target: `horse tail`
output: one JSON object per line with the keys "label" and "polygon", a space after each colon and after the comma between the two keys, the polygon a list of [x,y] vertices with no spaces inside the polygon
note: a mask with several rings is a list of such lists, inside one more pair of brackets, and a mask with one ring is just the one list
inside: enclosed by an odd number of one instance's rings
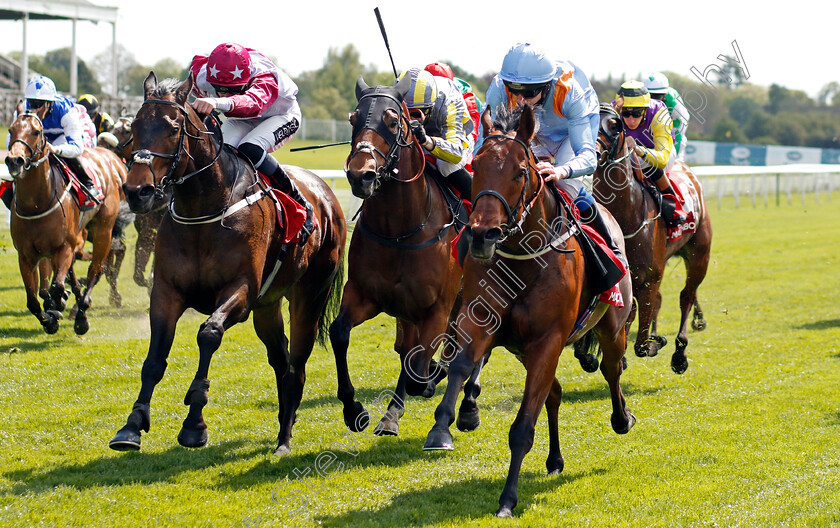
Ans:
{"label": "horse tail", "polygon": [[598,356],[600,353],[600,348],[596,349],[598,341],[593,331],[591,329],[581,337],[573,346],[575,356],[579,361],[584,371],[592,373],[596,371],[599,363]]}
{"label": "horse tail", "polygon": [[121,200],[118,213],[112,232],[112,239],[122,239],[124,236],[124,229],[135,221],[135,214],[131,212],[127,202]]}
{"label": "horse tail", "polygon": [[326,348],[329,324],[337,317],[341,303],[341,294],[344,283],[345,273],[344,252],[342,251],[341,257],[338,263],[337,269],[330,283],[330,292],[323,310],[319,316],[318,321],[318,329],[316,339],[317,343]]}

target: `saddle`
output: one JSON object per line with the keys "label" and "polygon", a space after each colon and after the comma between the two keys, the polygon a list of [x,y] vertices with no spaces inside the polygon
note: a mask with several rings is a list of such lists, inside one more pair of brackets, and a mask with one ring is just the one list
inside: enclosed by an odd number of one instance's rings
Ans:
{"label": "saddle", "polygon": [[[300,239],[300,233],[306,220],[307,212],[305,208],[287,194],[271,186],[270,180],[261,172],[257,172],[261,181],[270,191],[269,195],[275,203],[275,208],[278,222],[284,230],[284,234],[283,243],[297,243]],[[317,223],[317,216],[312,219]]]}
{"label": "saddle", "polygon": [[643,186],[653,198],[657,209],[664,217],[673,216],[675,207],[679,206],[685,213],[685,221],[676,226],[666,225],[667,231],[667,239],[669,242],[679,240],[684,233],[692,233],[696,231],[697,225],[696,219],[693,212],[685,208],[686,202],[682,189],[678,181],[673,178],[670,174],[666,174],[672,189],[674,189],[675,197],[674,195],[675,202],[671,202],[667,200],[663,200],[663,195],[656,185],[646,177],[640,182]]}
{"label": "saddle", "polygon": [[91,196],[89,192],[81,182],[79,177],[73,169],[65,160],[53,153],[50,153],[50,167],[59,173],[63,179],[65,185],[70,185],[74,200],[81,211],[86,211],[96,207],[105,198],[100,179],[90,172],[83,159],[79,159],[80,165],[86,172],[87,176],[93,184],[93,189],[97,196]]}

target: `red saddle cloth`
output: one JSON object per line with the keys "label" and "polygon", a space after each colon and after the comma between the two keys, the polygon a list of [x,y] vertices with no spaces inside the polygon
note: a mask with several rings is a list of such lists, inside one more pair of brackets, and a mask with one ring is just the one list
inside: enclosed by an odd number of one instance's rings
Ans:
{"label": "red saddle cloth", "polygon": [[[81,209],[89,209],[98,205],[83,189],[78,177],[62,159],[54,154],[50,154],[50,162],[58,165],[64,174],[65,181],[69,181],[74,198],[79,205]],[[93,182],[93,189],[90,189],[96,194],[96,198],[101,202],[105,198],[104,193],[100,179],[96,177],[94,171],[92,171],[86,159],[80,158],[81,163],[91,181]]]}
{"label": "red saddle cloth", "polygon": [[[687,203],[685,193],[690,193],[687,187],[684,188],[683,180],[669,174],[667,176],[672,188],[675,192],[676,196],[676,206],[675,215],[685,215],[686,220],[676,227],[667,227],[667,239],[669,242],[679,240],[684,233],[692,233],[696,231],[697,225],[695,214]],[[691,201],[696,202],[696,200]]]}
{"label": "red saddle cloth", "polygon": [[[292,242],[297,243],[300,239],[299,235],[306,219],[306,209],[287,194],[271,186],[270,180],[264,174],[260,173],[258,174],[267,187],[271,187],[271,193],[275,199],[276,210],[278,222],[284,228],[284,235],[283,242],[286,243]],[[317,223],[317,217],[314,217],[312,223]]]}

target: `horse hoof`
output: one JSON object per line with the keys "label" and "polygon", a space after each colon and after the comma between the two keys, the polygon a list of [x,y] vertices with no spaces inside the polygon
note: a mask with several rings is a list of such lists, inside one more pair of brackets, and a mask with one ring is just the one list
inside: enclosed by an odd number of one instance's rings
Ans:
{"label": "horse hoof", "polygon": [[348,412],[345,407],[344,416],[345,425],[353,432],[360,432],[364,430],[369,426],[370,420],[370,416],[368,412],[360,402],[354,402],[352,411]]}
{"label": "horse hoof", "polygon": [[511,518],[513,517],[511,508],[506,507],[500,507],[496,514],[497,518]]}
{"label": "horse hoof", "polygon": [[192,429],[182,428],[178,436],[178,441],[180,445],[190,448],[199,448],[204,446],[207,444],[209,437],[206,428],[200,429]]}
{"label": "horse hoof", "polygon": [[465,432],[470,432],[476,430],[480,425],[481,422],[478,408],[472,411],[459,411],[456,423],[458,430]]}
{"label": "horse hoof", "polygon": [[581,366],[584,371],[588,373],[592,373],[596,372],[599,366],[599,362],[597,358],[592,354],[585,354],[578,357]]}
{"label": "horse hoof", "polygon": [[671,367],[673,371],[677,374],[683,374],[687,370],[688,366],[688,361],[687,357],[683,354],[679,354],[675,353],[672,357],[671,362]]}
{"label": "horse hoof", "polygon": [[110,448],[117,451],[139,451],[141,446],[141,436],[139,431],[129,426],[125,426],[110,440],[109,445]]}
{"label": "horse hoof", "polygon": [[692,328],[697,331],[701,331],[705,329],[707,325],[707,323],[705,319],[701,318],[694,318],[692,321]]}
{"label": "horse hoof", "polygon": [[611,416],[611,424],[616,434],[627,434],[636,422],[636,418],[630,409],[625,409],[625,413],[621,420],[616,419],[616,415]]}
{"label": "horse hoof", "polygon": [[274,453],[275,456],[286,456],[291,454],[291,450],[290,446],[284,444],[280,444],[276,449]]}
{"label": "horse hoof", "polygon": [[122,298],[120,294],[114,294],[110,296],[109,297],[109,301],[112,306],[116,308],[121,308],[122,304]]}
{"label": "horse hoof", "polygon": [[430,432],[423,447],[424,451],[442,450],[449,451],[454,450],[453,440],[448,428],[439,429],[433,428]]}
{"label": "horse hoof", "polygon": [[84,335],[89,331],[90,327],[88,319],[85,313],[79,310],[75,318],[74,328],[74,332],[78,335]]}
{"label": "horse hoof", "polygon": [[374,434],[378,436],[397,436],[399,432],[399,424],[396,420],[392,420],[384,418],[377,424],[374,430]]}
{"label": "horse hoof", "polygon": [[563,472],[564,466],[564,461],[562,455],[560,455],[555,459],[551,458],[547,459],[546,464],[547,470],[549,475],[558,475]]}
{"label": "horse hoof", "polygon": [[59,327],[59,322],[62,317],[60,312],[52,310],[46,312],[47,320],[42,323],[44,329],[47,334],[54,334],[58,331]]}

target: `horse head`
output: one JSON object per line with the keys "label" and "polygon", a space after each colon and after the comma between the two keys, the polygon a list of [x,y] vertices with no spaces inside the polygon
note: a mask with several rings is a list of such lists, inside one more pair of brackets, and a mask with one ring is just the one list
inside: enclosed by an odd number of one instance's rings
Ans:
{"label": "horse head", "polygon": [[619,148],[623,143],[623,136],[624,128],[623,121],[616,110],[610,104],[602,104],[600,107],[600,119],[599,132],[597,141],[596,154],[598,158],[598,164],[602,165],[608,161],[614,159]]}
{"label": "horse head", "polygon": [[129,171],[123,189],[131,210],[136,213],[145,213],[151,211],[156,196],[162,196],[170,185],[182,183],[185,179],[208,167],[185,174],[196,158],[193,152],[193,143],[202,141],[206,129],[197,113],[187,104],[187,98],[193,86],[191,77],[183,82],[176,79],[165,79],[158,84],[155,74],[151,72],[144,82],[144,102],[131,124],[134,149],[129,159]]}
{"label": "horse head", "polygon": [[110,132],[103,132],[98,137],[98,146],[106,148],[112,151],[125,161],[130,158],[133,146],[133,136],[131,130],[131,125],[134,118],[130,116],[120,116]]}
{"label": "horse head", "polygon": [[[536,119],[532,108],[527,104],[512,111],[503,107],[496,108],[496,118],[491,124],[488,111],[483,118],[484,142],[473,161],[474,177],[473,183],[474,205],[469,224],[465,233],[470,241],[470,253],[477,261],[486,261],[493,257],[496,245],[511,235],[521,230],[521,226],[530,208],[543,189],[542,179],[536,171],[536,160],[529,145],[536,128]],[[526,204],[526,197],[532,189],[537,189],[531,201]]]}
{"label": "horse head", "polygon": [[369,87],[360,75],[357,81],[355,93],[358,101],[356,109],[350,116],[350,122],[353,128],[350,153],[345,163],[345,171],[353,193],[357,197],[366,199],[372,196],[382,182],[394,175],[400,159],[401,148],[412,145],[412,140],[404,98],[410,86],[410,79],[407,75],[395,86],[383,86]]}
{"label": "horse head", "polygon": [[11,176],[15,179],[21,178],[30,168],[39,166],[46,158],[49,152],[42,121],[44,107],[39,108],[43,112],[24,112],[23,101],[17,104],[17,117],[8,130],[9,138],[9,151],[5,161]]}

